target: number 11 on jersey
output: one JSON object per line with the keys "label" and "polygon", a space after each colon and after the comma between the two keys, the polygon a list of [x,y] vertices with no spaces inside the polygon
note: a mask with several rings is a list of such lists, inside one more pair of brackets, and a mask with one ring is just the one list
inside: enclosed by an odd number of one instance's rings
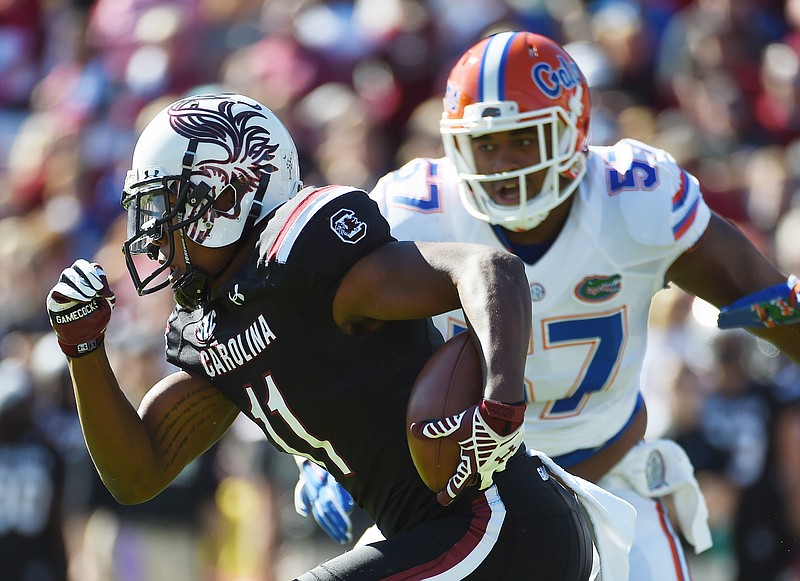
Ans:
{"label": "number 11 on jersey", "polygon": [[[267,395],[266,408],[272,416],[277,415],[298,437],[307,442],[313,447],[323,451],[329,460],[323,462],[328,470],[329,462],[334,465],[345,475],[349,475],[352,471],[345,461],[335,450],[332,444],[327,440],[321,440],[310,434],[290,410],[285,400],[271,374],[267,374],[263,377],[267,386]],[[286,453],[308,457],[312,461],[319,463],[319,460],[297,450],[288,445],[275,430],[271,424],[263,406],[258,400],[252,385],[245,385],[244,388],[249,398],[251,406],[251,413],[275,444]]]}

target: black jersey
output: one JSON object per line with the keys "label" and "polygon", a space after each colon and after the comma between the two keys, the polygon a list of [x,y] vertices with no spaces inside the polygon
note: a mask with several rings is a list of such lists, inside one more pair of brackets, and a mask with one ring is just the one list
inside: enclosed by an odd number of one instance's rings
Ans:
{"label": "black jersey", "polygon": [[[418,372],[443,339],[428,319],[387,322],[378,332],[365,336],[349,336],[339,329],[332,318],[332,301],[339,283],[349,268],[365,255],[394,240],[375,203],[363,191],[337,186],[304,190],[277,211],[264,230],[248,265],[234,276],[218,291],[218,298],[191,311],[176,307],[170,318],[167,333],[167,359],[182,368],[204,376],[262,428],[269,440],[280,450],[309,457],[333,474],[388,537],[456,507],[442,508],[418,476],[406,446],[405,415],[409,391]],[[469,501],[470,493],[465,495],[455,506]]]}

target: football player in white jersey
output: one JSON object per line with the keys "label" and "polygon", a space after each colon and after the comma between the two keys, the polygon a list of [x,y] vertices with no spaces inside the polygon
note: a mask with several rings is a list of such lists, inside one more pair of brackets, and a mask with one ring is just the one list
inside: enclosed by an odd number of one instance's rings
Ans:
{"label": "football player in white jersey", "polygon": [[[636,533],[630,555],[630,579],[667,581],[690,579],[679,538],[671,526],[662,499],[671,495],[683,534],[699,553],[711,545],[706,508],[685,453],[672,441],[644,441],[647,414],[639,383],[646,347],[648,315],[652,297],[669,282],[722,308],[720,327],[743,326],[774,344],[795,361],[800,361],[799,284],[778,271],[735,226],[707,208],[697,179],[679,167],[669,153],[627,138],[607,147],[589,146],[590,95],[586,80],[571,56],[550,39],[528,32],[503,32],[481,40],[461,57],[448,76],[441,127],[446,157],[439,159],[416,159],[383,177],[371,193],[399,239],[473,242],[504,248],[525,261],[533,309],[533,328],[526,369],[526,444],[547,454],[571,472],[592,481],[632,503],[637,511]],[[438,326],[448,338],[466,327],[463,316],[456,312],[439,317]]]}

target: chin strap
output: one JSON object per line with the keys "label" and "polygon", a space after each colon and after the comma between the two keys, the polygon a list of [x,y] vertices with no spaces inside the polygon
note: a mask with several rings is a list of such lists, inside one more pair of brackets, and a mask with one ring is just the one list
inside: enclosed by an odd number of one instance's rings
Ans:
{"label": "chin strap", "polygon": [[209,275],[193,266],[189,266],[187,272],[176,281],[173,285],[173,295],[177,303],[181,306],[188,309],[193,309],[208,300],[210,293],[210,286]]}
{"label": "chin strap", "polygon": [[192,265],[188,252],[184,229],[179,230],[184,259],[187,270],[173,285],[173,294],[177,303],[184,308],[193,309],[210,299],[211,284],[222,276],[234,261],[261,213],[263,206],[263,200],[270,181],[270,173],[263,172],[240,237],[222,268],[216,274],[211,275]]}
{"label": "chin strap", "polygon": [[720,310],[718,321],[718,328],[723,329],[757,327],[771,327],[788,325],[800,322],[800,282],[796,276],[792,275],[788,279],[786,283],[782,283],[760,290],[741,298]]}

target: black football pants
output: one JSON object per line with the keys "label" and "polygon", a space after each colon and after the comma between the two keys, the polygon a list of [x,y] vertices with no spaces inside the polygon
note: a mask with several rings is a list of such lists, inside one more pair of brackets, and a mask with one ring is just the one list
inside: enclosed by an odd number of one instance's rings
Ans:
{"label": "black football pants", "polygon": [[409,531],[386,540],[359,547],[326,562],[300,577],[297,581],[412,581],[430,579],[441,581],[584,581],[589,578],[592,562],[592,544],[589,529],[574,497],[549,475],[539,459],[534,456],[520,454],[511,460],[505,471],[495,474],[494,484],[453,515],[423,523]]}

